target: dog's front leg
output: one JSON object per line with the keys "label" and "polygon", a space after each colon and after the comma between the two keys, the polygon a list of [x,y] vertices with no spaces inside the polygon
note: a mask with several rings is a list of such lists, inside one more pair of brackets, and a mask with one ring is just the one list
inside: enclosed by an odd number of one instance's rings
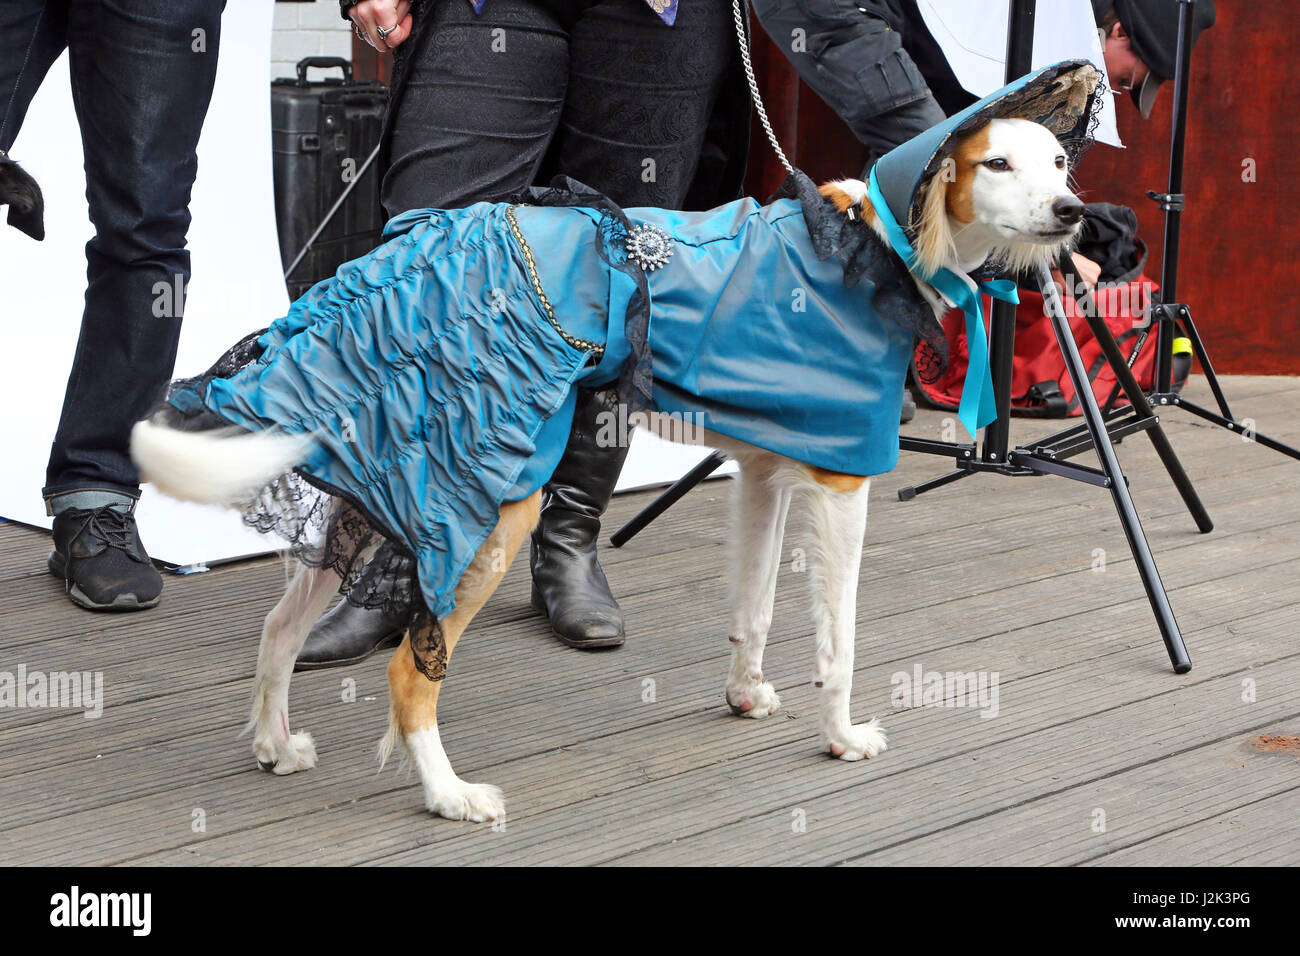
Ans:
{"label": "dog's front leg", "polygon": [[437,703],[450,656],[465,628],[498,586],[516,552],[537,523],[541,491],[522,501],[507,503],[501,506],[498,524],[480,548],[455,589],[456,607],[444,621],[435,621],[426,614],[418,615],[388,666],[390,693],[390,719],[388,732],[380,745],[380,758],[384,761],[399,742],[404,745],[422,780],[428,810],[449,819],[479,822],[503,818],[506,803],[499,787],[466,782],[456,775],[442,745],[437,720]]}
{"label": "dog's front leg", "polygon": [[886,735],[875,719],[859,726],[850,723],[850,696],[854,666],[856,597],[867,514],[869,480],[862,478],[859,487],[848,489],[843,481],[835,482],[840,491],[818,479],[811,492],[811,511],[817,544],[811,564],[816,648],[815,684],[820,690],[820,725],[822,740],[832,754],[848,761],[874,756],[886,748]]}
{"label": "dog's front leg", "polygon": [[266,618],[262,632],[249,726],[255,731],[253,747],[260,768],[282,775],[314,767],[317,759],[313,740],[307,732],[290,734],[288,711],[289,686],[295,660],[312,626],[325,610],[340,584],[339,575],[330,569],[301,566],[282,599]]}
{"label": "dog's front leg", "polygon": [[732,547],[733,603],[730,640],[733,645],[731,667],[726,689],[726,701],[735,715],[756,718],[765,717],[779,709],[780,701],[771,683],[764,680],[762,669],[763,655],[772,619],[774,599],[784,530],[791,494],[790,489],[780,487],[777,481],[778,463],[772,455],[738,456],[741,468],[735,495],[736,501]]}

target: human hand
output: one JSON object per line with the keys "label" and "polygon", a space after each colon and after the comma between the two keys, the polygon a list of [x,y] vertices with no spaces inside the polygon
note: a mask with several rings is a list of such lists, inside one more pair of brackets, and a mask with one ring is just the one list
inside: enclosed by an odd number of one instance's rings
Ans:
{"label": "human hand", "polygon": [[[361,38],[378,51],[385,52],[395,49],[410,36],[412,27],[411,5],[410,0],[361,0],[347,12]],[[382,28],[384,36],[379,35]]]}
{"label": "human hand", "polygon": [[1071,257],[1077,276],[1086,286],[1088,291],[1094,291],[1101,274],[1101,268],[1099,264],[1077,253],[1071,253]]}

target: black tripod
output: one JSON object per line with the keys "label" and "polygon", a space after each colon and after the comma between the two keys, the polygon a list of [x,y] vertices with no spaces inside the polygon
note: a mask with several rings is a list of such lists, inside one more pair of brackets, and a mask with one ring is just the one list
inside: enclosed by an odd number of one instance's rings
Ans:
{"label": "black tripod", "polygon": [[[998,301],[992,307],[990,354],[998,417],[985,429],[981,446],[904,436],[899,439],[901,449],[954,458],[955,471],[915,486],[899,489],[901,501],[979,472],[1010,476],[1057,475],[1109,489],[1175,672],[1189,672],[1191,664],[1111,441],[1138,432],[1146,432],[1201,533],[1212,531],[1213,524],[1163,431],[1151,405],[1177,405],[1233,431],[1244,432],[1246,427],[1233,420],[1186,306],[1175,302],[1183,155],[1186,121],[1190,14],[1194,0],[1181,0],[1175,91],[1175,115],[1168,194],[1150,194],[1166,211],[1163,289],[1168,303],[1155,308],[1157,379],[1154,393],[1146,395],[1129,367],[1148,335],[1140,337],[1132,357],[1126,359],[1088,295],[1078,305],[1118,380],[1104,413],[1096,399],[1055,284],[1044,267],[1038,277],[1049,319],[1082,408],[1084,422],[1028,444],[1010,448],[1009,421],[1016,306]],[[1184,325],[1224,415],[1216,414],[1184,400],[1171,389],[1173,344],[1176,322]],[[611,543],[620,547],[725,461],[725,456],[714,452],[614,534]],[[1006,77],[1008,83],[1030,71],[1036,0],[1013,0],[1010,13]],[[1066,460],[1090,448],[1097,452],[1100,469]],[[1300,459],[1300,452],[1258,435],[1260,443]],[[1131,405],[1117,411],[1111,406],[1121,389]],[[1068,255],[1061,264],[1063,275],[1071,271]]]}

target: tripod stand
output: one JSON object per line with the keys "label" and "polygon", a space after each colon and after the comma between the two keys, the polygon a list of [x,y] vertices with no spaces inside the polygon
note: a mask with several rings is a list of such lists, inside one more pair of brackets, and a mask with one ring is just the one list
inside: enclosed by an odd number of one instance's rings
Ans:
{"label": "tripod stand", "polygon": [[[1155,306],[1157,337],[1156,380],[1149,400],[1153,405],[1177,407],[1299,461],[1300,451],[1261,434],[1234,418],[1188,307],[1177,300],[1178,263],[1180,247],[1181,216],[1187,202],[1182,192],[1190,67],[1189,29],[1195,0],[1180,0],[1179,31],[1174,85],[1175,107],[1171,141],[1168,185],[1165,194],[1149,190],[1147,194],[1165,214],[1161,291],[1162,303]],[[1174,337],[1180,324],[1191,342],[1219,409],[1216,413],[1185,399],[1171,388]]]}

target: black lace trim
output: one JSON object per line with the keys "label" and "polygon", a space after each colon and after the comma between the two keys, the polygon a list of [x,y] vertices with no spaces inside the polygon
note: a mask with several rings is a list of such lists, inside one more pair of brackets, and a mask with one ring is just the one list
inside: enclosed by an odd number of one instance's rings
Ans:
{"label": "black lace trim", "polygon": [[208,370],[197,376],[174,380],[167,386],[163,400],[151,411],[150,420],[183,431],[204,431],[237,427],[208,408],[203,401],[209,383],[215,379],[227,379],[262,356],[264,348],[258,341],[268,330],[264,328],[245,336],[223,354]]}
{"label": "black lace trim", "polygon": [[[951,131],[948,142],[980,129],[993,119],[1001,117],[1024,118],[1045,126],[1055,134],[1069,157],[1071,169],[1077,169],[1080,160],[1094,141],[1107,88],[1104,76],[1098,71],[1097,83],[1084,107],[1076,112],[1067,99],[1061,97],[1055,79],[1079,69],[1079,62],[1072,61],[1061,65],[1052,76],[1046,74],[1038,81],[1000,98],[993,108],[982,110]],[[941,169],[948,154],[939,149],[927,164],[922,180],[928,180]]]}
{"label": "black lace trim", "polygon": [[446,675],[448,659],[448,652],[440,623],[425,610],[421,610],[414,615],[408,631],[414,665],[418,671],[430,681],[441,681]]}
{"label": "black lace trim", "polygon": [[255,530],[283,538],[290,553],[307,566],[332,570],[340,577],[339,592],[355,607],[381,610],[386,616],[409,624],[418,613],[428,614],[419,585],[415,559],[410,550],[352,498],[314,477],[297,471],[278,477],[243,508],[243,522]]}

